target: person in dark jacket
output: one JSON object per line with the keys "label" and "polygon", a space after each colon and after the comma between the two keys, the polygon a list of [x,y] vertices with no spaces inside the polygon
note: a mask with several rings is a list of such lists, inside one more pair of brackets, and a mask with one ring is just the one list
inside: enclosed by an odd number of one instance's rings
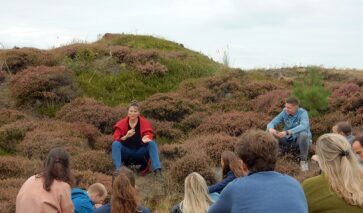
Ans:
{"label": "person in dark jacket", "polygon": [[242,172],[239,164],[239,160],[235,153],[234,153],[230,151],[224,151],[221,156],[221,162],[223,179],[222,181],[210,186],[208,186],[208,191],[210,194],[213,193],[221,193],[221,192],[227,185],[229,183],[235,179],[237,177],[238,177],[242,176]]}
{"label": "person in dark jacket", "polygon": [[112,186],[112,191],[111,204],[106,204],[99,208],[95,209],[94,213],[108,213],[112,212],[133,213],[150,213],[150,210],[141,206],[140,203],[140,199],[138,195],[137,191],[135,187],[135,175],[131,170],[126,167],[122,167],[119,172],[114,179]]}
{"label": "person in dark jacket", "polygon": [[145,175],[149,170],[151,165],[153,171],[157,174],[161,174],[161,166],[156,142],[153,139],[153,130],[151,125],[149,121],[140,115],[140,106],[136,101],[132,101],[128,108],[128,115],[126,118],[122,119],[116,123],[114,127],[115,129],[113,136],[112,151],[112,157],[116,170],[120,169],[122,165],[122,162],[137,162],[141,164],[141,168],[140,169],[141,175]]}
{"label": "person in dark jacket", "polygon": [[79,188],[73,188],[71,193],[73,205],[74,205],[74,212],[77,213],[93,213],[95,208],[96,207],[103,204],[103,202],[107,195],[107,191],[104,185],[100,183],[95,183],[90,186],[87,191],[83,190]]}

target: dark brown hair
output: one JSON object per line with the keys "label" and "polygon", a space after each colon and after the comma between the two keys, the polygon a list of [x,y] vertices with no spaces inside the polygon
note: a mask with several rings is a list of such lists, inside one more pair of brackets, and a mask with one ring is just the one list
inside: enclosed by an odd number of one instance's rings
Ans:
{"label": "dark brown hair", "polygon": [[47,191],[49,192],[52,184],[54,180],[57,180],[65,182],[72,186],[73,184],[73,179],[71,175],[69,163],[69,155],[64,149],[60,148],[53,148],[49,153],[43,165],[43,170],[40,176],[44,178],[43,188]]}
{"label": "dark brown hair", "polygon": [[250,172],[269,171],[274,171],[277,159],[278,149],[278,141],[272,135],[267,132],[260,130],[250,130],[242,135],[239,140],[236,146],[236,150],[237,154],[241,160],[245,163]]}
{"label": "dark brown hair", "polygon": [[298,98],[294,97],[290,97],[286,99],[285,102],[290,104],[299,105],[300,102]]}
{"label": "dark brown hair", "polygon": [[134,213],[138,208],[140,199],[139,198],[136,190],[134,186],[135,186],[135,177],[132,171],[126,167],[122,167],[118,175],[115,179],[113,183],[112,191],[111,204],[111,212]]}
{"label": "dark brown hair", "polygon": [[353,141],[353,143],[356,141],[358,141],[363,148],[363,134],[359,134],[361,135],[356,136]]}
{"label": "dark brown hair", "polygon": [[224,151],[221,155],[221,160],[223,161],[223,165],[222,170],[223,177],[226,177],[228,172],[231,171],[233,172],[236,177],[240,177],[242,174],[241,168],[239,164],[239,160],[237,156],[234,152],[228,151]]}
{"label": "dark brown hair", "polygon": [[339,132],[343,132],[346,136],[350,135],[352,131],[352,127],[350,123],[346,121],[340,121],[342,122],[338,122],[335,126],[337,127],[338,134]]}

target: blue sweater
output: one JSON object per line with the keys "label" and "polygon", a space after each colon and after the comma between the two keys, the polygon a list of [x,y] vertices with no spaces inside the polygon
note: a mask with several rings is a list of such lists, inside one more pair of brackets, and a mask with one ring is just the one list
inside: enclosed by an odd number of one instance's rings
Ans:
{"label": "blue sweater", "polygon": [[93,203],[90,199],[86,191],[83,190],[79,188],[73,188],[71,192],[71,196],[74,207],[74,212],[77,213],[93,213],[94,210]]}
{"label": "blue sweater", "polygon": [[284,124],[284,130],[289,130],[292,132],[292,136],[302,132],[303,132],[309,135],[310,140],[312,136],[310,131],[310,127],[308,114],[306,110],[302,108],[298,108],[297,112],[293,115],[289,115],[287,114],[285,109],[282,110],[267,126],[267,130],[271,128],[276,128],[282,121]]}
{"label": "blue sweater", "polygon": [[289,176],[272,171],[263,172],[253,173],[248,176],[236,179],[226,186],[226,187],[222,192],[219,200],[210,207],[208,213],[267,213],[307,213],[308,209],[307,202],[301,186],[296,180]]}
{"label": "blue sweater", "polygon": [[227,175],[222,181],[210,186],[208,186],[208,192],[211,193],[218,192],[216,193],[221,193],[221,192],[227,185],[229,183],[235,179],[236,177],[232,171],[229,171],[227,174]]}
{"label": "blue sweater", "polygon": [[[111,213],[111,206],[110,204],[106,204],[102,206],[102,207],[95,209],[94,213]],[[150,210],[143,207],[141,207],[134,213],[150,213]]]}

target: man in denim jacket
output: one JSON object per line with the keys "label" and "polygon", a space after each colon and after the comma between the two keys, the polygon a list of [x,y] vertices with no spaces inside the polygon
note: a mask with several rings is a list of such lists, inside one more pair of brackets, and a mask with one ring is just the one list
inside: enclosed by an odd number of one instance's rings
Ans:
{"label": "man in denim jacket", "polygon": [[[285,103],[285,107],[267,126],[267,130],[279,140],[279,144],[281,148],[283,153],[285,153],[291,150],[299,150],[300,154],[300,166],[302,171],[308,171],[308,165],[307,161],[308,157],[308,153],[311,142],[312,134],[311,136],[310,127],[308,114],[305,109],[299,107],[299,101],[296,97],[291,97],[286,99]],[[284,129],[280,132],[275,129],[282,121],[284,124]]]}

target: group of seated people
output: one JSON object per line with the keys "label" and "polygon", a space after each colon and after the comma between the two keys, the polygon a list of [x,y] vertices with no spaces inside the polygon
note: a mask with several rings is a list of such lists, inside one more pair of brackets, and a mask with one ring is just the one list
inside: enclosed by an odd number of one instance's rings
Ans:
{"label": "group of seated people", "polygon": [[[276,212],[302,213],[311,212],[363,212],[363,166],[359,163],[363,161],[363,135],[352,136],[349,122],[339,122],[332,128],[333,132],[322,135],[316,141],[316,154],[312,157],[318,163],[322,174],[305,180],[302,185],[292,177],[275,171],[276,162],[281,153],[297,151],[301,171],[305,172],[309,170],[308,155],[312,140],[307,111],[299,107],[299,101],[295,98],[288,98],[281,113],[274,118],[267,126],[267,131],[257,130],[250,130],[240,136],[234,151],[224,151],[221,155],[221,164],[223,180],[213,185],[208,186],[204,178],[196,172],[190,174],[185,178],[183,199],[171,209],[171,213],[230,213],[245,212],[249,213]],[[142,177],[151,171],[158,177],[162,177],[161,168],[156,142],[153,138],[151,125],[145,118],[141,117],[138,103],[132,102],[129,108],[127,117],[119,121],[115,126],[114,141],[112,145],[112,157],[116,171],[113,179],[111,200],[109,204],[102,205],[107,195],[107,190],[101,183],[92,184],[86,191],[78,188],[71,188],[73,181],[70,173],[69,156],[67,152],[61,148],[55,148],[50,151],[44,163],[43,172],[28,179],[21,188],[16,199],[16,213],[30,212],[112,212],[133,213],[138,212],[145,213],[151,211],[142,206],[135,185],[135,174],[124,165],[140,164],[139,172]],[[276,130],[280,123],[284,123],[284,131]]]}

